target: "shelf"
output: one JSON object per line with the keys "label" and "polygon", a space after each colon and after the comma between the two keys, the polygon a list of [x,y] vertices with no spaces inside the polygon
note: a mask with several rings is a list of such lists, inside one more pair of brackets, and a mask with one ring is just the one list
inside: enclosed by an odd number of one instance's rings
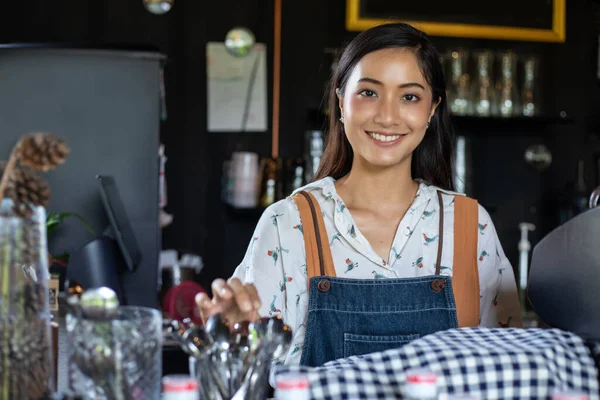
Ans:
{"label": "shelf", "polygon": [[[464,116],[454,115],[451,117],[454,123],[457,127],[472,126],[476,126],[486,130],[495,130],[499,128],[514,127],[537,127],[545,125],[558,125],[571,124],[575,121],[564,111],[559,115],[544,115],[529,117],[522,116],[508,117],[496,117]],[[320,110],[310,109],[307,113],[307,122],[309,129],[323,129],[327,119],[325,115]]]}
{"label": "shelf", "polygon": [[457,125],[470,124],[493,125],[538,125],[561,124],[568,124],[573,123],[573,119],[569,115],[562,116],[558,115],[554,116],[539,116],[527,117],[523,116],[507,117],[491,117],[469,116],[463,116],[453,115],[452,118]]}

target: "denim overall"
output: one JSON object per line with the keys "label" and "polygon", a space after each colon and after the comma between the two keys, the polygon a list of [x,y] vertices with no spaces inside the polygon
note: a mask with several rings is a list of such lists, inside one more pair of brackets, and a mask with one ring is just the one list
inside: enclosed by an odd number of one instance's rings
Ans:
{"label": "denim overall", "polygon": [[[415,278],[383,279],[351,279],[323,276],[313,276],[309,282],[309,299],[306,335],[300,364],[308,366],[319,366],[331,360],[396,348],[419,337],[439,331],[458,327],[457,313],[451,278],[440,275],[440,262],[443,238],[443,212],[440,212],[440,237],[435,275]],[[440,210],[443,210],[442,198],[438,191]]]}

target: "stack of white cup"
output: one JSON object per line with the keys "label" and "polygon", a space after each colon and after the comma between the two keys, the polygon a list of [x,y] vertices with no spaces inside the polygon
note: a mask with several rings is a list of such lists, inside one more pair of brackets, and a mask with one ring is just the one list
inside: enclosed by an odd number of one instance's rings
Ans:
{"label": "stack of white cup", "polygon": [[252,208],[257,207],[259,194],[258,193],[259,162],[259,158],[256,153],[248,152],[234,152],[232,156],[231,167],[231,171],[233,182],[233,186],[231,202],[232,206],[238,208]]}

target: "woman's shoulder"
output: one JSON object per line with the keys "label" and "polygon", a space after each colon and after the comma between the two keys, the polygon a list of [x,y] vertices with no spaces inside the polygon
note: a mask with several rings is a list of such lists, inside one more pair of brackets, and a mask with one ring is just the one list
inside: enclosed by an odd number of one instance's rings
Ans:
{"label": "woman's shoulder", "polygon": [[435,186],[430,186],[435,190],[437,190],[442,193],[443,204],[445,209],[453,212],[456,198],[465,198],[476,202],[478,210],[478,218],[479,222],[484,224],[491,222],[491,217],[489,213],[485,207],[479,202],[477,198],[469,196],[464,193],[459,192],[440,188]]}
{"label": "woman's shoulder", "polygon": [[293,196],[297,195],[301,192],[307,192],[313,195],[321,207],[329,200],[336,197],[335,187],[333,178],[328,177],[310,183],[295,190],[284,198],[268,206],[263,212],[258,225],[267,225],[271,224],[277,226],[279,225],[278,221],[283,221],[296,223],[299,218],[299,211]]}

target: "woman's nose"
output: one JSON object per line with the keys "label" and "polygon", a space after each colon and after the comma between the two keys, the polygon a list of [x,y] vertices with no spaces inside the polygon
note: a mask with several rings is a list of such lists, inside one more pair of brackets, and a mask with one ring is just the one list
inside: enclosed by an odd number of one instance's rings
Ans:
{"label": "woman's nose", "polygon": [[379,102],[377,110],[375,117],[374,122],[382,125],[383,126],[392,126],[398,124],[401,116],[401,112],[400,107],[397,102],[390,99],[384,99]]}

